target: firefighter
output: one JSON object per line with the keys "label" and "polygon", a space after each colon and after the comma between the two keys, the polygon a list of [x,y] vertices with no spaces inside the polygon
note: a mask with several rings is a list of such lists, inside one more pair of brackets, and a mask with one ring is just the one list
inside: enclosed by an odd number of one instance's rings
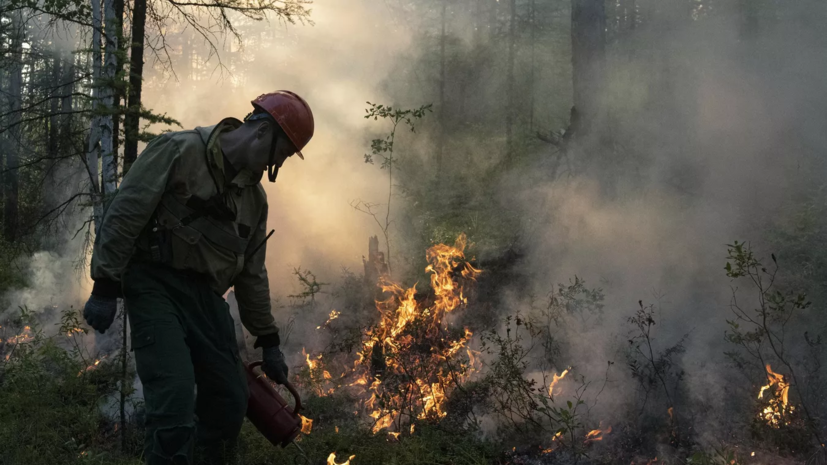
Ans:
{"label": "firefighter", "polygon": [[122,296],[127,307],[137,373],[143,385],[146,414],[145,460],[147,464],[232,463],[237,455],[237,439],[246,411],[248,392],[229,307],[222,297],[232,285],[237,298],[241,322],[256,339],[254,347],[263,349],[263,372],[280,385],[287,381],[288,368],[280,348],[279,334],[271,312],[268,277],[265,264],[268,206],[265,192],[260,182],[264,170],[273,183],[284,161],[294,154],[303,159],[301,151],[314,134],[314,120],[308,104],[293,92],[281,91],[265,94],[252,101],[254,111],[242,121],[229,117],[212,126],[164,134],[152,140],[133,164],[107,209],[94,244],[91,269],[94,286],[83,315],[90,326],[103,333],[115,319],[117,298]]}

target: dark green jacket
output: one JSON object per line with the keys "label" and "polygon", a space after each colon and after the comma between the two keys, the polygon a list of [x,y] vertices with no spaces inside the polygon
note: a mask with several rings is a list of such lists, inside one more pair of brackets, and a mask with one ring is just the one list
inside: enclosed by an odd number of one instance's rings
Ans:
{"label": "dark green jacket", "polygon": [[[222,296],[230,287],[234,286],[242,322],[254,337],[278,333],[271,310],[268,278],[265,263],[266,245],[253,252],[265,240],[268,206],[265,192],[259,181],[260,177],[242,169],[232,180],[225,180],[224,160],[218,137],[221,132],[232,130],[243,123],[230,117],[217,125],[164,134],[152,140],[133,164],[107,209],[94,245],[90,274],[95,281],[93,293],[105,295],[120,289],[120,280],[125,268],[135,254],[146,254],[148,226],[155,213],[162,228],[170,229],[172,257],[170,265],[176,269],[193,271],[208,276],[210,287]],[[204,215],[182,227],[180,221],[195,212],[189,198],[209,199],[219,192],[225,193],[222,201],[235,215],[235,221],[220,220]]]}

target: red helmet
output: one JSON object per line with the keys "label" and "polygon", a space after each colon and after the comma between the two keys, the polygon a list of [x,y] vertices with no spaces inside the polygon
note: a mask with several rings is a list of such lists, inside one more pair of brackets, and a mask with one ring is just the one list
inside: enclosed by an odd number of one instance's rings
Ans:
{"label": "red helmet", "polygon": [[314,119],[310,108],[306,101],[293,92],[284,90],[279,90],[274,92],[261,95],[251,102],[253,106],[266,112],[272,116],[284,131],[297,150],[297,155],[304,160],[301,149],[305,147],[314,134]]}

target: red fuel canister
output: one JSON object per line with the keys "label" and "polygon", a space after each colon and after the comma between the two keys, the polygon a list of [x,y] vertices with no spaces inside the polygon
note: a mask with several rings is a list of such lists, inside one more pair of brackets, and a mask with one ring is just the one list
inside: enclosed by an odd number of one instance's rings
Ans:
{"label": "red fuel canister", "polygon": [[257,374],[255,368],[261,365],[261,360],[246,365],[246,374],[249,391],[247,417],[253,424],[272,444],[286,447],[301,433],[301,419],[298,413],[302,408],[300,396],[296,390],[289,382],[284,385],[295,399],[295,405],[292,409],[266,378],[261,374]]}

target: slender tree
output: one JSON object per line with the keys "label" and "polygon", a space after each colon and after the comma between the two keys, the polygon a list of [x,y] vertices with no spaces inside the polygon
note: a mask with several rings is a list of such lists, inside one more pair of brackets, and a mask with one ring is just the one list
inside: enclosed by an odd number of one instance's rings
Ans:
{"label": "slender tree", "polygon": [[113,145],[114,127],[113,121],[115,112],[114,103],[115,90],[114,85],[116,79],[118,46],[118,35],[117,31],[118,23],[115,9],[114,0],[104,0],[105,32],[105,58],[102,72],[101,93],[101,100],[103,114],[100,118],[100,124],[102,175],[101,181],[102,193],[105,198],[115,193],[117,174],[117,168]]}
{"label": "slender tree", "polygon": [[442,173],[446,129],[445,126],[447,119],[446,120],[447,107],[445,99],[446,73],[446,40],[447,0],[442,0],[441,13],[440,57],[439,106],[439,136],[436,165],[437,169],[437,173]]}
{"label": "slender tree", "polygon": [[573,78],[573,99],[575,109],[572,114],[579,115],[580,125],[579,131],[581,136],[596,129],[601,120],[601,96],[603,92],[605,49],[605,9],[603,0],[572,0],[571,9],[571,33]]}
{"label": "slender tree", "polygon": [[23,49],[25,26],[21,9],[11,13],[11,32],[10,43],[11,59],[8,96],[9,103],[9,131],[7,131],[6,156],[4,171],[4,237],[8,242],[12,242],[16,239],[19,225],[19,188],[20,140],[22,132],[23,69]]}
{"label": "slender tree", "polygon": [[145,31],[147,7],[146,0],[134,0],[132,15],[132,31],[130,57],[128,102],[124,120],[124,154],[123,173],[127,173],[132,163],[138,158],[139,125],[141,108],[141,97],[143,76]]}
{"label": "slender tree", "polygon": [[87,142],[86,162],[90,180],[90,190],[92,195],[93,211],[93,221],[95,232],[99,228],[103,212],[100,194],[100,176],[99,165],[101,146],[101,133],[102,117],[100,113],[103,104],[101,96],[101,39],[102,21],[100,5],[100,0],[92,0],[92,43],[90,60],[92,64],[92,99],[93,113],[90,124],[90,130]]}
{"label": "slender tree", "polygon": [[517,13],[516,0],[510,0],[509,28],[506,79],[506,96],[507,102],[505,126],[506,132],[506,160],[510,161],[514,155],[513,130],[515,115],[515,93],[516,91],[515,76],[516,34]]}

